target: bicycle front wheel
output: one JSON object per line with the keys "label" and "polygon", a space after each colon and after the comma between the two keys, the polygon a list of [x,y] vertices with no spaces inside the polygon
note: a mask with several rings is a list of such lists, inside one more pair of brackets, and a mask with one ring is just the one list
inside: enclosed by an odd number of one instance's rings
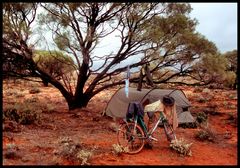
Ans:
{"label": "bicycle front wheel", "polygon": [[144,143],[144,133],[140,126],[133,123],[129,123],[127,124],[123,124],[119,129],[117,134],[118,144],[123,147],[128,149],[127,150],[126,153],[133,154],[135,154],[139,152],[143,149]]}
{"label": "bicycle front wheel", "polygon": [[164,122],[163,124],[165,133],[167,137],[167,140],[171,142],[171,141],[176,139],[176,136],[172,127],[168,122]]}

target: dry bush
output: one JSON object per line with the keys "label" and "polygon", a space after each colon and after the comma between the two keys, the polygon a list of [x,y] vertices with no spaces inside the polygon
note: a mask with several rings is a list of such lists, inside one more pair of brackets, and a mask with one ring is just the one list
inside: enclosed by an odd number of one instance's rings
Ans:
{"label": "dry bush", "polygon": [[17,145],[13,143],[10,143],[5,146],[7,147],[4,155],[4,157],[7,159],[13,159],[17,157],[17,153],[16,153],[19,149]]}
{"label": "dry bush", "polygon": [[196,128],[197,127],[197,123],[195,122],[191,123],[182,123],[178,125],[178,127],[187,128]]}
{"label": "dry bush", "polygon": [[35,87],[33,87],[30,91],[29,89],[29,93],[32,94],[40,93],[41,92],[39,88]]}
{"label": "dry bush", "polygon": [[127,153],[128,152],[128,148],[126,147],[124,147],[118,144],[114,144],[112,145],[113,149],[113,153],[117,155],[118,156],[122,154],[123,153]]}
{"label": "dry bush", "polygon": [[12,105],[5,105],[3,109],[3,120],[6,120],[15,121],[21,124],[27,124],[38,123],[40,122],[42,110],[37,106],[28,100],[27,100],[22,103],[19,103],[17,102]]}
{"label": "dry bush", "polygon": [[27,87],[33,88],[37,88],[42,86],[42,84],[41,86],[42,82],[35,82],[35,81],[39,81],[39,78],[37,77],[33,77],[29,79],[34,80],[34,81],[23,81],[25,82],[21,85],[23,85]]}
{"label": "dry bush", "polygon": [[120,126],[115,122],[111,122],[110,124],[109,122],[109,127],[108,127],[110,131],[115,132],[117,132],[118,131]]}
{"label": "dry bush", "polygon": [[216,140],[216,134],[211,128],[207,127],[202,127],[202,129],[198,131],[195,135],[195,138],[201,141],[206,141],[215,142]]}
{"label": "dry bush", "polygon": [[25,96],[23,93],[18,93],[14,96],[17,98],[21,98]]}
{"label": "dry bush", "polygon": [[172,140],[170,144],[170,148],[176,151],[182,155],[185,156],[192,156],[192,152],[190,148],[191,148],[192,144],[193,143],[188,143],[182,138],[181,137],[178,141],[178,139],[174,140]]}
{"label": "dry bush", "polygon": [[199,87],[194,88],[194,91],[192,92],[198,93],[203,91],[203,88]]}
{"label": "dry bush", "polygon": [[81,144],[77,143],[74,142],[71,138],[67,137],[61,137],[63,138],[58,138],[60,139],[56,142],[60,145],[59,146],[58,150],[54,151],[54,154],[57,155],[62,156],[67,159],[70,160],[74,161],[78,161],[82,164],[80,165],[89,165],[90,163],[88,162],[92,156],[93,154],[93,150],[83,149],[83,147]]}
{"label": "dry bush", "polygon": [[16,90],[9,90],[11,89],[5,91],[4,90],[3,95],[10,96],[17,96],[18,94]]}
{"label": "dry bush", "polygon": [[200,95],[196,97],[196,101],[200,103],[205,103],[209,100],[207,98],[202,96],[203,95]]}
{"label": "dry bush", "polygon": [[199,112],[198,114],[197,112],[196,121],[198,124],[205,123],[206,123],[208,119],[208,115],[204,112]]}
{"label": "dry bush", "polygon": [[223,134],[224,139],[231,139],[233,136],[232,132],[228,130],[224,133],[224,136]]}
{"label": "dry bush", "polygon": [[76,152],[77,154],[79,147],[80,149],[80,145],[79,144],[75,144],[73,140],[71,138],[67,137],[62,137],[61,139],[60,137],[57,143],[59,144],[59,149],[57,151],[53,152],[58,155],[62,156],[68,159],[74,160],[75,158]]}
{"label": "dry bush", "polygon": [[81,165],[88,165],[91,163],[88,163],[88,161],[91,157],[93,154],[93,152],[88,150],[82,150],[77,153],[77,158],[81,161]]}
{"label": "dry bush", "polygon": [[12,121],[6,120],[3,122],[3,127],[2,131],[11,132],[21,132],[22,129],[21,128],[17,122],[16,121]]}
{"label": "dry bush", "polygon": [[238,122],[237,113],[231,112],[229,114],[228,112],[228,117],[225,122],[227,124],[229,124],[233,126],[237,127],[238,124],[236,123]]}
{"label": "dry bush", "polygon": [[233,94],[229,94],[228,96],[230,100],[237,100],[237,95]]}

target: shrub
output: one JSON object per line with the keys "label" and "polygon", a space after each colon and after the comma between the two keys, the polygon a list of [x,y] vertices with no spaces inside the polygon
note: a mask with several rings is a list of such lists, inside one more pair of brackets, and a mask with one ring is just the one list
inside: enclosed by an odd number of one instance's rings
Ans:
{"label": "shrub", "polygon": [[3,113],[3,118],[4,120],[7,119],[15,121],[21,124],[31,124],[35,122],[39,122],[41,117],[42,110],[38,108],[37,107],[37,106],[27,102],[23,102],[25,103],[16,103],[12,105],[8,105],[4,108]]}
{"label": "shrub", "polygon": [[207,114],[203,112],[198,112],[200,113],[197,113],[196,121],[200,124],[206,122],[207,122],[208,118]]}
{"label": "shrub", "polygon": [[229,72],[226,72],[224,82],[224,86],[229,88],[233,88],[234,85],[236,81],[236,76],[235,72],[231,71],[227,71]]}
{"label": "shrub", "polygon": [[195,136],[195,138],[196,138],[201,141],[207,141],[205,140],[213,142],[216,140],[216,136],[214,132],[208,127],[206,128],[204,128],[197,132]]}
{"label": "shrub", "polygon": [[26,100],[25,98],[24,103],[31,104],[38,102],[39,102],[39,99],[36,97],[32,97],[27,99]]}
{"label": "shrub", "polygon": [[205,93],[210,93],[212,91],[210,89],[206,88],[205,88],[201,91]]}
{"label": "shrub", "polygon": [[233,136],[232,132],[231,132],[227,130],[224,135],[224,137],[223,135],[224,139],[231,139]]}
{"label": "shrub", "polygon": [[22,80],[20,79],[16,79],[15,82],[15,84],[22,84]]}
{"label": "shrub", "polygon": [[229,104],[229,109],[235,109],[237,107],[235,105],[231,104],[230,106]]}
{"label": "shrub", "polygon": [[34,107],[39,109],[43,111],[41,112],[50,112],[54,111],[55,107],[51,104],[52,103],[48,101],[47,100],[48,104],[46,104],[42,102],[40,102],[40,100],[36,97],[32,97],[27,99],[24,101],[24,103],[31,104],[31,106],[35,106]]}
{"label": "shrub", "polygon": [[6,105],[3,110],[3,121],[7,120],[8,118],[8,120],[17,121],[19,120],[19,115],[16,108],[15,109],[14,105]]}
{"label": "shrub", "polygon": [[9,132],[7,131],[12,132],[21,132],[21,127],[19,127],[18,123],[15,121],[11,121],[7,120],[6,122],[6,119],[3,123],[3,127],[2,131],[4,131]]}
{"label": "shrub", "polygon": [[29,92],[31,94],[33,94],[40,93],[40,89],[36,87],[32,88]]}
{"label": "shrub", "polygon": [[224,107],[228,108],[226,107],[228,107],[228,102],[226,101],[223,102]]}
{"label": "shrub", "polygon": [[57,151],[54,153],[62,156],[67,159],[74,160],[76,159],[76,155],[78,151],[78,149],[80,146],[75,144],[73,140],[71,138],[67,137],[63,137],[59,139],[58,138],[59,147],[58,151]]}
{"label": "shrub", "polygon": [[82,150],[77,153],[77,158],[81,161],[81,165],[89,165],[88,161],[93,154],[92,151],[86,150]]}
{"label": "shrub", "polygon": [[194,90],[195,93],[200,92],[202,92],[203,89],[199,87],[196,87]]}
{"label": "shrub", "polygon": [[228,118],[226,119],[230,120],[234,120],[235,119],[234,114],[235,113],[231,112],[229,113],[228,114]]}
{"label": "shrub", "polygon": [[205,99],[207,98],[199,97],[197,101],[200,103],[205,103],[209,100]]}
{"label": "shrub", "polygon": [[196,128],[197,126],[196,122],[192,122],[194,123],[183,123],[179,124],[179,127],[186,128]]}
{"label": "shrub", "polygon": [[16,158],[17,154],[16,153],[16,151],[20,149],[15,145],[17,144],[15,144],[9,143],[11,144],[7,144],[6,146],[7,148],[6,149],[5,156],[4,154],[5,158],[9,159],[13,159]]}
{"label": "shrub", "polygon": [[113,153],[119,156],[120,155],[123,153],[128,152],[128,148],[126,146],[125,148],[118,144],[114,144],[112,145],[113,147]]}
{"label": "shrub", "polygon": [[33,111],[30,109],[25,109],[20,113],[20,117],[19,122],[20,124],[24,124],[26,125],[31,124],[37,121],[40,121],[40,114],[43,112],[40,110]]}
{"label": "shrub", "polygon": [[27,86],[34,88],[36,88],[40,86],[41,86],[38,82],[30,81],[28,81],[27,84]]}
{"label": "shrub", "polygon": [[25,96],[26,95],[19,93],[21,94],[17,94],[16,97],[16,98],[20,98]]}
{"label": "shrub", "polygon": [[14,90],[8,90],[5,92],[3,93],[7,95],[5,96],[17,96],[18,95],[16,91]]}
{"label": "shrub", "polygon": [[46,104],[46,105],[43,109],[44,112],[48,112],[49,113],[54,111],[55,107],[54,107],[50,104]]}
{"label": "shrub", "polygon": [[230,94],[229,97],[229,99],[233,100],[237,100],[237,96],[233,94]]}
{"label": "shrub", "polygon": [[228,115],[227,121],[225,121],[226,123],[231,125],[237,127],[237,120],[238,122],[237,117],[237,113],[230,112]]}
{"label": "shrub", "polygon": [[58,151],[55,151],[54,153],[62,156],[69,160],[78,161],[82,162],[81,163],[81,165],[86,165],[90,164],[88,162],[90,158],[93,154],[92,150],[82,149],[82,145],[79,144],[74,142],[71,138],[67,137],[63,137],[58,140],[59,146],[59,147]]}
{"label": "shrub", "polygon": [[191,149],[192,143],[188,143],[182,138],[178,139],[180,140],[175,139],[177,140],[172,140],[170,144],[170,148],[171,148],[176,151],[182,155],[187,156],[192,156],[192,153],[190,147]]}

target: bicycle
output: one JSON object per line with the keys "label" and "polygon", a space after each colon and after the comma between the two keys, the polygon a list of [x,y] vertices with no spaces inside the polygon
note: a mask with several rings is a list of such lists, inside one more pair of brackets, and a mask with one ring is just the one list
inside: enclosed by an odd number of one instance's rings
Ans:
{"label": "bicycle", "polygon": [[176,136],[174,131],[172,127],[169,123],[163,112],[160,111],[160,115],[158,121],[154,124],[153,128],[148,131],[143,119],[144,118],[139,117],[138,115],[134,116],[134,121],[130,122],[128,122],[125,120],[118,130],[117,135],[118,144],[124,148],[125,148],[129,149],[125,152],[129,154],[134,154],[138,153],[143,149],[145,142],[146,141],[150,141],[155,140],[153,141],[158,141],[157,139],[152,136],[152,135],[155,131],[161,122],[162,122],[164,129],[164,131],[167,137],[167,140],[171,142],[171,141],[176,139]]}

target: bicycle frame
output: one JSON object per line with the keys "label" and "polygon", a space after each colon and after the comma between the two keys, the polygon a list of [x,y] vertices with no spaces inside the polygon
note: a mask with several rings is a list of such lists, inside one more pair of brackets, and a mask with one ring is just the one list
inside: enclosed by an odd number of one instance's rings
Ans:
{"label": "bicycle frame", "polygon": [[[136,125],[139,123],[140,126],[143,130],[146,136],[148,133],[147,128],[143,120],[137,115],[136,115],[134,119],[134,130],[135,132]],[[127,125],[128,125],[128,122],[125,120],[124,120]]]}
{"label": "bicycle frame", "polygon": [[152,135],[154,133],[160,122],[163,122],[165,119],[166,121],[166,119],[163,114],[164,113],[160,112],[160,116],[158,120],[155,124],[153,128],[151,129],[152,130],[147,133],[150,135]]}
{"label": "bicycle frame", "polygon": [[[146,126],[144,122],[140,117],[136,115],[134,119],[134,131],[136,130],[136,126],[139,122],[140,127],[142,128],[145,135],[145,137],[141,137],[145,139],[149,139],[149,138],[153,140],[157,141],[157,139],[153,137],[152,136],[153,132],[154,133],[158,126],[160,122],[164,122],[167,121],[167,120],[164,115],[163,112],[160,111],[160,116],[159,118],[152,129],[148,131]],[[126,123],[128,122],[126,121],[125,121]]]}
{"label": "bicycle frame", "polygon": [[175,139],[176,139],[176,136],[173,129],[172,128],[169,124],[167,119],[162,111],[160,111],[160,116],[159,118],[152,129],[148,130],[144,122],[144,121],[143,117],[136,115],[135,114],[134,119],[124,120],[126,122],[122,126],[121,125],[117,134],[118,142],[119,144],[125,146],[123,147],[127,147],[128,151],[127,153],[131,154],[135,154],[139,152],[143,149],[145,142],[145,141],[149,142],[153,141],[151,140],[157,141],[159,140],[151,136],[154,133],[158,126],[161,121],[163,124],[164,131],[166,135],[168,141],[170,142]]}

